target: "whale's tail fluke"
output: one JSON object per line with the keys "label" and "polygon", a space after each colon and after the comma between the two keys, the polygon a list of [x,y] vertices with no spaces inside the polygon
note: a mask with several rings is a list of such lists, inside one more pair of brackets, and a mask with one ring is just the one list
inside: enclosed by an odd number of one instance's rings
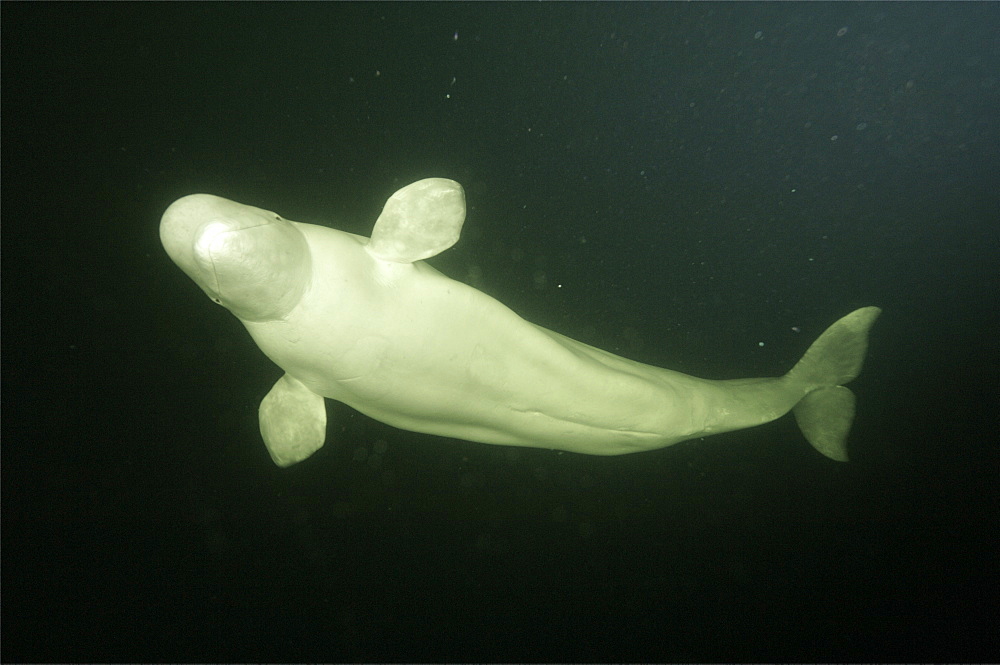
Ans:
{"label": "whale's tail fluke", "polygon": [[855,413],[855,397],[849,389],[843,386],[859,374],[867,351],[869,330],[881,312],[879,307],[866,307],[854,311],[835,322],[816,340],[789,373],[788,377],[809,387],[808,392],[792,410],[804,436],[817,451],[836,461],[848,461],[846,441]]}

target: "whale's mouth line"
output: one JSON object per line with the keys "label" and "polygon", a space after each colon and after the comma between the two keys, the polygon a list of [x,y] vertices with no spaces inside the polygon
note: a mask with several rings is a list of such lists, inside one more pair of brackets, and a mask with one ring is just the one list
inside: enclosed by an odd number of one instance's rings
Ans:
{"label": "whale's mouth line", "polygon": [[234,220],[224,217],[206,223],[196,244],[204,247],[208,262],[206,268],[210,269],[211,275],[207,276],[214,295],[210,299],[217,304],[224,306],[221,281],[219,276],[216,259],[216,253],[223,250],[228,238],[240,233],[251,231],[259,228],[271,226],[276,222],[280,223],[284,221],[282,217],[272,213],[273,217],[268,216],[253,223],[233,227]]}
{"label": "whale's mouth line", "polygon": [[211,278],[213,282],[213,291],[216,295],[210,299],[217,304],[222,305],[221,292],[221,286],[218,275],[214,257],[210,251],[209,254],[209,259],[211,263]]}
{"label": "whale's mouth line", "polygon": [[209,286],[214,294],[210,299],[217,304],[222,305],[222,289],[216,262],[217,245],[223,237],[269,225],[271,220],[247,226],[233,228],[227,223],[223,221],[212,221],[205,225],[196,243],[196,251],[207,259],[206,272],[211,272],[208,276]]}

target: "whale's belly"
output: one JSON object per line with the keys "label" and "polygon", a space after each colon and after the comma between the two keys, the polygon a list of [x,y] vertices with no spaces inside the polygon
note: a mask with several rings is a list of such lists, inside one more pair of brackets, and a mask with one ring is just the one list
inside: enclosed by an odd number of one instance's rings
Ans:
{"label": "whale's belly", "polygon": [[462,283],[451,280],[422,262],[389,267],[400,274],[379,277],[375,286],[350,290],[357,298],[339,296],[336,303],[313,302],[283,324],[246,324],[260,347],[276,363],[319,395],[343,402],[372,417],[399,428],[487,443],[549,447],[596,454],[614,454],[674,443],[698,433],[702,409],[692,402],[693,386],[699,379],[620,358],[531,324],[494,299]]}

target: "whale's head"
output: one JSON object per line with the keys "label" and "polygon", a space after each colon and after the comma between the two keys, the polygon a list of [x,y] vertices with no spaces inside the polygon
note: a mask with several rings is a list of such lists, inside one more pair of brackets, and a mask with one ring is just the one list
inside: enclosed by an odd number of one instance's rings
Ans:
{"label": "whale's head", "polygon": [[296,225],[271,212],[208,194],[192,194],[173,202],[163,214],[160,225],[161,242],[171,259],[215,302],[224,306],[241,320],[258,322],[282,319],[297,305],[308,285],[311,273],[310,253],[307,241]]}

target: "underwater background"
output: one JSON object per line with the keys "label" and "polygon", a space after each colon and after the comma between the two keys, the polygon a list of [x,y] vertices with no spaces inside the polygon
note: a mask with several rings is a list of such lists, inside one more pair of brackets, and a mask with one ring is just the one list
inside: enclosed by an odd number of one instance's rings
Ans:
{"label": "underwater background", "polygon": [[[2,3],[2,661],[992,660],[996,653],[998,498],[998,238],[1000,230],[1000,6],[995,3],[303,3]],[[158,240],[159,215],[182,195],[203,191],[275,211],[287,218],[367,235],[389,194],[430,175],[455,179],[465,186],[469,213],[459,244],[429,262],[500,300],[530,321],[626,357],[709,379],[783,374],[827,325],[859,306],[882,306],[864,371],[850,386],[859,398],[848,464],[833,463],[809,447],[792,419],[631,456],[598,457],[469,443],[396,430],[330,401],[327,446],[288,470],[274,467],[257,432],[257,405],[282,372],[261,354],[235,317],[211,303],[167,257]]]}

